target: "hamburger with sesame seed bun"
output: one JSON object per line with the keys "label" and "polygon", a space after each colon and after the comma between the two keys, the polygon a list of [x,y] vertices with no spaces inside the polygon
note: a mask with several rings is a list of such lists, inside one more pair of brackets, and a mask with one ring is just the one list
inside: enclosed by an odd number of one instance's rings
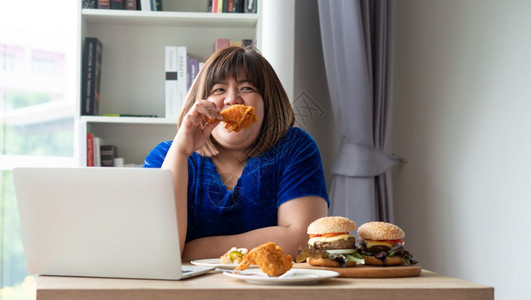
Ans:
{"label": "hamburger with sesame seed bun", "polygon": [[405,235],[404,231],[399,227],[393,224],[384,222],[368,222],[359,227],[357,232],[360,238],[358,242],[358,252],[363,256],[366,265],[390,266],[407,264],[408,265],[417,263],[409,252],[404,249],[404,243],[403,239]]}
{"label": "hamburger with sesame seed bun", "polygon": [[309,238],[307,247],[299,250],[296,261],[301,262],[305,261],[309,264],[315,266],[338,267],[351,267],[359,264],[363,264],[363,258],[357,251],[355,247],[356,238],[349,233],[357,228],[355,222],[345,217],[332,216],[330,217],[324,217],[316,220],[309,225],[307,231]]}

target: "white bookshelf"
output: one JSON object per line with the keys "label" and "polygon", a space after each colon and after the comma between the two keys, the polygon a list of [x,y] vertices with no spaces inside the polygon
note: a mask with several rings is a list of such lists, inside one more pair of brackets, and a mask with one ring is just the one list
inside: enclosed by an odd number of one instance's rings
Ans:
{"label": "white bookshelf", "polygon": [[[207,1],[183,0],[162,2],[165,11],[154,12],[118,10],[80,9],[80,22],[78,95],[81,94],[82,51],[85,37],[97,37],[103,44],[102,59],[99,114],[124,114],[157,115],[159,118],[87,116],[78,115],[77,119],[79,131],[77,150],[80,166],[86,166],[86,136],[89,131],[99,137],[107,144],[117,145],[119,157],[124,157],[126,163],[141,164],[150,150],[160,142],[172,139],[176,132],[176,119],[165,119],[164,82],[164,47],[168,45],[185,45],[189,56],[204,61],[213,53],[213,46],[216,38],[228,38],[232,40],[256,39],[260,49],[260,8],[258,14],[214,14],[206,12]],[[80,107],[80,97],[76,106]]]}

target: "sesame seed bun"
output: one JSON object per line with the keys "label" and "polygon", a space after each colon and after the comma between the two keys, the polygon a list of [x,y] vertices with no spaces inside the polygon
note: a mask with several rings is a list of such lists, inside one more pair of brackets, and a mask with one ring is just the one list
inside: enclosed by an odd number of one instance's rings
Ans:
{"label": "sesame seed bun", "polygon": [[355,222],[347,218],[343,217],[335,216],[325,217],[316,220],[309,225],[307,229],[307,234],[317,234],[334,233],[347,232],[354,231],[357,227]]}
{"label": "sesame seed bun", "polygon": [[364,224],[359,227],[357,232],[361,239],[380,240],[387,240],[404,239],[405,235],[404,231],[399,227],[393,224],[384,222],[369,222]]}

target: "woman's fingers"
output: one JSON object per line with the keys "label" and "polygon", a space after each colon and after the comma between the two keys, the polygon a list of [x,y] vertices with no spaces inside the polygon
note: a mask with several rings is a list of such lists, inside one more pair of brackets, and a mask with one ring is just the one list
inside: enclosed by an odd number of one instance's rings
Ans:
{"label": "woman's fingers", "polygon": [[192,113],[197,116],[202,115],[201,119],[203,119],[205,115],[207,118],[214,119],[221,119],[222,117],[220,113],[220,109],[213,102],[206,100],[196,100],[191,110]]}

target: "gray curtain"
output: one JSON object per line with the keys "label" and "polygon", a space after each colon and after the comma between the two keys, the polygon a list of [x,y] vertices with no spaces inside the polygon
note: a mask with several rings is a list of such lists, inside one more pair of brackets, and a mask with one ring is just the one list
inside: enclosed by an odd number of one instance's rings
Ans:
{"label": "gray curtain", "polygon": [[329,214],[349,217],[359,225],[374,220],[393,222],[393,213],[390,168],[402,161],[398,158],[386,152],[386,148],[389,139],[391,106],[391,0],[318,0],[324,60],[332,107],[341,142],[341,146],[331,170],[333,177],[330,191],[331,205]]}

